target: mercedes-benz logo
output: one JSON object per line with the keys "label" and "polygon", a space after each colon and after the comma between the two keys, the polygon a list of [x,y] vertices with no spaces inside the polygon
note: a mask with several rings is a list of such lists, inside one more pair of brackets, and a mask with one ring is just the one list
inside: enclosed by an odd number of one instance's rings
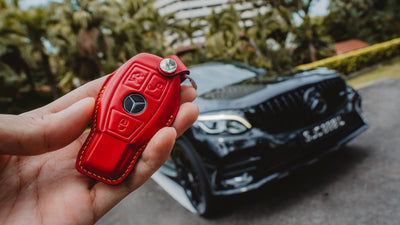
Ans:
{"label": "mercedes-benz logo", "polygon": [[138,114],[144,111],[147,105],[147,101],[146,100],[141,94],[135,93],[131,93],[124,98],[123,103],[123,107],[125,111],[131,114]]}
{"label": "mercedes-benz logo", "polygon": [[303,98],[304,96],[304,101],[308,106],[311,111],[318,114],[323,114],[327,109],[327,103],[321,94],[317,91],[315,87],[314,87],[307,89],[304,93]]}

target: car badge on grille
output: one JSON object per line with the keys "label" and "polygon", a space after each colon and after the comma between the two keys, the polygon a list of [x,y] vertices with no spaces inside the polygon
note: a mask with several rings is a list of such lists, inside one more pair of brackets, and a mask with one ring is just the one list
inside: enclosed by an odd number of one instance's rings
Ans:
{"label": "car badge on grille", "polygon": [[317,91],[315,87],[311,87],[305,91],[303,97],[305,102],[311,111],[317,114],[323,114],[327,109],[327,103],[325,99],[323,97],[320,92]]}

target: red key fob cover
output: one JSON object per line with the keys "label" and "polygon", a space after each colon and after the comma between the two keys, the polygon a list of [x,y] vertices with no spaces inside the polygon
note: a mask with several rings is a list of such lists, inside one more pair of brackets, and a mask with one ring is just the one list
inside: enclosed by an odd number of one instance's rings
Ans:
{"label": "red key fob cover", "polygon": [[170,56],[165,59],[172,59],[176,62],[175,71],[171,72],[160,69],[160,64],[163,58],[146,53],[142,53],[133,57],[119,68],[106,80],[97,96],[90,134],[84,143],[77,157],[76,166],[77,170],[86,175],[103,182],[114,185],[120,183],[131,171],[141,153],[145,148],[148,142],[160,128],[171,125],[179,109],[180,84],[184,79],[184,75],[189,74],[188,70],[177,56]]}

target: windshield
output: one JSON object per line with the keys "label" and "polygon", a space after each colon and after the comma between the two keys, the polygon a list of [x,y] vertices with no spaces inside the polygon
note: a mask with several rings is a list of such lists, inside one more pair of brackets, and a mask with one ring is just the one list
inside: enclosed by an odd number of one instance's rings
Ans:
{"label": "windshield", "polygon": [[200,65],[194,66],[190,68],[190,76],[194,79],[198,86],[198,95],[201,95],[210,91],[228,86],[256,76],[258,75],[254,72],[245,68],[242,68],[238,66],[233,64],[215,63],[208,63]]}

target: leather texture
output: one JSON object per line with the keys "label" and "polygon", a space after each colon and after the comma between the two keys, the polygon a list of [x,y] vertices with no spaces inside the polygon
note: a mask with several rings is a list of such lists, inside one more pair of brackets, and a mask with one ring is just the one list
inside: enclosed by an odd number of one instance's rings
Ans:
{"label": "leather texture", "polygon": [[168,56],[178,64],[176,71],[166,75],[159,69],[159,65],[163,58],[146,53],[142,53],[132,58],[108,77],[97,96],[90,134],[82,146],[77,158],[76,165],[77,170],[86,175],[102,182],[115,185],[123,181],[130,172],[149,141],[159,129],[171,125],[179,109],[180,84],[189,72],[185,65],[181,62],[177,56]]}

